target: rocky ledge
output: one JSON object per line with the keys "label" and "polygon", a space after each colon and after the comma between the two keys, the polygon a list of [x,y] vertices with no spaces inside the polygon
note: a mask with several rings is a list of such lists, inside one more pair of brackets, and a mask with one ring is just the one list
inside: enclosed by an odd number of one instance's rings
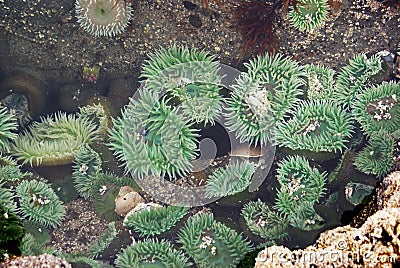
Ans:
{"label": "rocky ledge", "polygon": [[352,227],[349,225],[336,228],[325,232],[320,235],[315,244],[304,249],[292,250],[282,246],[272,246],[265,249],[259,253],[256,259],[256,268],[267,267],[397,267],[400,263],[400,171],[392,173],[385,178],[378,189],[376,196],[378,211],[369,216],[365,222],[358,228]]}

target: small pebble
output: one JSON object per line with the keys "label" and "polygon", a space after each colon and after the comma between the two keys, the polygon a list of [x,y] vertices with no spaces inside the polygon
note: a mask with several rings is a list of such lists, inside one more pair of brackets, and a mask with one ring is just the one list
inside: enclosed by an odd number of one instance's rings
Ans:
{"label": "small pebble", "polygon": [[195,4],[189,1],[182,1],[185,8],[191,11],[195,10],[198,6]]}
{"label": "small pebble", "polygon": [[195,14],[197,15],[190,15],[189,17],[189,21],[192,26],[196,28],[200,28],[202,26],[202,22],[199,16],[200,15]]}

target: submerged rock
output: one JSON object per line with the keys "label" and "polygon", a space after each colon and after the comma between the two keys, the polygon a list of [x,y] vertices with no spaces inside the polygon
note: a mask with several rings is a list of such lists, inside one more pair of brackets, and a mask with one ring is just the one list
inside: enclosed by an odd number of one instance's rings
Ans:
{"label": "submerged rock", "polygon": [[373,186],[365,184],[353,182],[352,183],[351,181],[346,184],[345,189],[345,194],[346,198],[350,203],[354,205],[358,205],[362,203],[366,198],[368,196],[373,192],[374,188]]}

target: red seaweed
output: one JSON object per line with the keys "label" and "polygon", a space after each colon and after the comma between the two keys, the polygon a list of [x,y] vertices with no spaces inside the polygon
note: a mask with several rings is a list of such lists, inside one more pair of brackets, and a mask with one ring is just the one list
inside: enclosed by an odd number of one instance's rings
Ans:
{"label": "red seaweed", "polygon": [[251,2],[243,1],[234,8],[233,19],[236,29],[241,35],[244,41],[244,44],[239,57],[239,61],[247,53],[251,55],[252,53],[261,54],[268,50],[269,53],[275,53],[276,43],[274,34],[276,13],[276,9],[277,3],[273,4],[264,2]]}

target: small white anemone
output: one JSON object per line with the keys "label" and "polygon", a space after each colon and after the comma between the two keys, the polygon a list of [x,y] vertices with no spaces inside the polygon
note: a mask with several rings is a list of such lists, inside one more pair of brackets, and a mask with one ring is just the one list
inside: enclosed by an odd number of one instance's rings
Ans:
{"label": "small white anemone", "polygon": [[124,32],[130,21],[132,12],[131,6],[123,1],[119,1],[115,5],[115,1],[105,0],[76,0],[75,7],[77,20],[81,27],[84,29],[90,34],[97,37],[102,36],[106,36],[113,37]]}

